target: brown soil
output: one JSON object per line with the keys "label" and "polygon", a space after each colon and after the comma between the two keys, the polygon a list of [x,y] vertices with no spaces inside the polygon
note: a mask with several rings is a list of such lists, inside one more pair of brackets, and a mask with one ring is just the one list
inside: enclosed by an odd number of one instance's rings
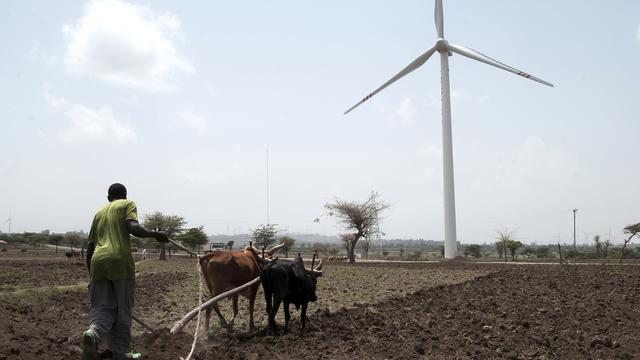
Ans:
{"label": "brown soil", "polygon": [[[355,358],[396,359],[434,358],[439,359],[466,358],[548,359],[563,358],[612,358],[631,359],[640,354],[640,266],[584,266],[476,264],[469,262],[456,261],[442,264],[360,264],[353,266],[330,264],[319,284],[319,301],[310,306],[310,323],[304,337],[299,334],[297,312],[293,309],[292,334],[275,337],[264,337],[264,305],[260,293],[256,307],[256,321],[260,330],[250,335],[246,329],[246,305],[241,303],[235,331],[230,337],[217,328],[217,319],[212,318],[212,341],[203,335],[196,346],[195,359],[351,359]],[[55,270],[46,282],[38,276],[45,273],[47,266],[31,268],[22,260],[2,261],[2,284],[12,282],[12,287],[0,288],[0,359],[60,359],[79,358],[79,335],[88,325],[88,301],[84,268],[55,259],[48,262]],[[152,325],[167,328],[195,304],[194,278],[191,260],[162,262],[160,270],[150,262],[141,267],[137,280],[136,313]],[[133,347],[148,359],[176,359],[189,353],[193,324],[181,334],[147,343],[152,338],[135,324]],[[26,275],[26,286],[20,279]],[[4,272],[12,269],[14,276]]]}

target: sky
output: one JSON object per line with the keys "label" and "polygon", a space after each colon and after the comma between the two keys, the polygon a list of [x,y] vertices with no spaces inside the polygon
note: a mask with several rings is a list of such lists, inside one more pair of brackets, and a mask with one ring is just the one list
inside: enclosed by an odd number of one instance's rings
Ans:
{"label": "sky", "polygon": [[[266,1],[188,2],[164,1],[0,1],[0,41],[3,45],[0,80],[0,231],[15,231],[88,231],[94,212],[106,202],[106,190],[112,182],[124,183],[141,216],[156,211],[184,216],[190,226],[203,226],[208,234],[237,234],[270,221],[289,231],[335,235],[343,231],[322,207],[333,200],[363,201],[375,190],[390,206],[380,221],[387,238],[443,239],[442,135],[440,109],[440,66],[438,56],[345,116],[343,112],[391,77],[436,42],[432,1]],[[576,208],[577,243],[589,242],[596,233],[620,243],[624,226],[640,221],[640,151],[638,147],[640,63],[640,1],[444,0],[445,36],[452,43],[464,45],[555,84],[554,89],[457,55],[450,57],[454,162],[458,240],[463,243],[494,242],[497,230],[511,229],[522,242],[544,244],[573,241],[573,209]]]}

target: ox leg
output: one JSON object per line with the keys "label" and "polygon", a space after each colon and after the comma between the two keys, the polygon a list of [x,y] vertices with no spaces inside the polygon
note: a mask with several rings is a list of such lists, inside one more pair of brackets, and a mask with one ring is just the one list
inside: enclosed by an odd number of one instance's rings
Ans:
{"label": "ox leg", "polygon": [[284,300],[283,304],[285,319],[285,323],[283,332],[286,334],[287,332],[288,334],[288,327],[291,316],[290,315],[289,305],[290,305],[289,301],[285,300]]}
{"label": "ox leg", "polygon": [[213,309],[216,313],[219,318],[220,324],[222,328],[227,328],[227,323],[219,309],[218,303],[215,303],[212,307]]}
{"label": "ox leg", "polygon": [[[255,330],[254,317],[254,309],[257,292],[259,288],[257,285],[255,288],[250,289],[249,296],[248,301],[249,299],[249,330],[251,331]],[[269,313],[269,309],[267,307],[267,313]]]}
{"label": "ox leg", "polygon": [[274,296],[274,299],[273,306],[268,314],[269,329],[267,335],[277,335],[277,326],[275,320],[278,310],[282,301],[282,298],[278,296]]}
{"label": "ox leg", "polygon": [[210,321],[210,317],[212,308],[211,307],[207,307],[205,310],[205,332],[208,336],[209,335]]}
{"label": "ox leg", "polygon": [[235,319],[238,313],[238,300],[239,296],[236,294],[232,296],[232,303],[233,313],[232,317],[228,323],[228,330],[231,331],[233,327]]}
{"label": "ox leg", "polygon": [[[207,307],[205,310],[205,332],[209,337],[210,321],[211,312],[212,308],[211,307]],[[206,266],[202,266],[202,270],[207,287],[212,298],[213,296],[214,298],[214,292],[212,284],[208,279],[207,276]]]}

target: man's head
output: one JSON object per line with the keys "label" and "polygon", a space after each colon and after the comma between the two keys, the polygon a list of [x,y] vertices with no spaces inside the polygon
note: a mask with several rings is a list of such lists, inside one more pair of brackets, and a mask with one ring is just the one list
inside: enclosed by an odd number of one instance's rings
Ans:
{"label": "man's head", "polygon": [[109,187],[108,192],[108,200],[111,202],[115,200],[122,199],[126,199],[127,197],[127,191],[125,186],[119,183],[114,183]]}

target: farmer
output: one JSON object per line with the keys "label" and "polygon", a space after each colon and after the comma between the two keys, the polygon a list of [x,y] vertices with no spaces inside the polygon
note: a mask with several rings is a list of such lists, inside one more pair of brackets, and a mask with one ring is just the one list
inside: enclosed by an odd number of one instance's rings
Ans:
{"label": "farmer", "polygon": [[140,238],[155,238],[161,243],[169,240],[164,232],[149,231],[140,226],[137,220],[137,210],[135,202],[127,200],[127,192],[124,185],[115,183],[108,188],[108,197],[109,203],[97,211],[94,217],[88,239],[87,264],[90,274],[91,323],[88,330],[83,333],[83,359],[98,359],[97,346],[104,337],[114,359],[138,358],[140,354],[127,353],[131,338],[132,309],[134,302],[135,270],[131,253],[130,234]]}
{"label": "farmer", "polygon": [[142,252],[143,260],[146,260],[146,256],[147,252],[145,247]]}

